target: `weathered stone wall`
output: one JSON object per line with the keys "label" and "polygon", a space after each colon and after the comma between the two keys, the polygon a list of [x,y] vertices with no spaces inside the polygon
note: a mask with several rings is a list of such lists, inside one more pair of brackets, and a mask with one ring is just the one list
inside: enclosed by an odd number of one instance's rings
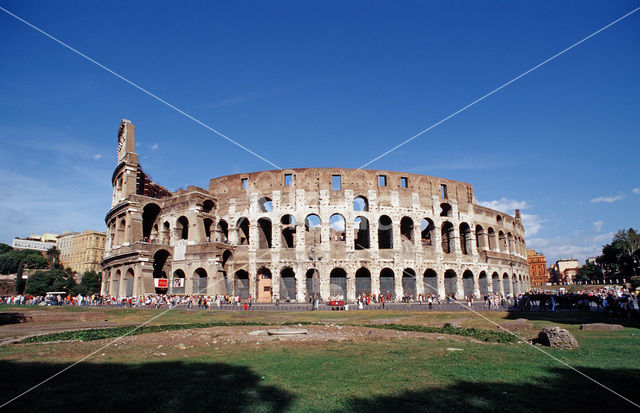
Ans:
{"label": "weathered stone wall", "polygon": [[[398,300],[404,295],[430,294],[478,297],[487,292],[516,293],[530,287],[523,228],[518,210],[515,217],[476,205],[471,184],[446,179],[400,172],[330,168],[291,169],[231,175],[212,179],[208,190],[192,186],[160,199],[136,194],[132,182],[137,169],[137,153],[124,153],[113,177],[114,203],[106,218],[108,233],[104,265],[103,293],[114,295],[140,295],[166,292],[154,287],[154,278],[167,277],[171,286],[174,278],[185,277],[184,286],[167,292],[215,294],[232,293],[272,300],[306,301],[313,289],[325,299],[339,295],[351,302],[362,292],[376,294],[389,292]],[[133,140],[132,129],[126,139]]]}

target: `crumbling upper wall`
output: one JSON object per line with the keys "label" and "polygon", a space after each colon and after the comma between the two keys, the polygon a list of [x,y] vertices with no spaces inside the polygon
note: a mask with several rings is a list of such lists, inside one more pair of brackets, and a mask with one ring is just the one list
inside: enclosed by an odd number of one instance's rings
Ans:
{"label": "crumbling upper wall", "polygon": [[[424,208],[431,208],[433,196],[457,201],[459,211],[466,212],[474,200],[472,184],[442,178],[401,172],[378,170],[365,170],[338,168],[299,168],[297,169],[275,170],[229,175],[210,180],[209,193],[222,198],[234,198],[241,200],[248,197],[249,192],[271,197],[272,191],[280,191],[284,202],[289,204],[288,199],[295,196],[295,190],[305,190],[308,197],[316,196],[322,190],[330,191],[331,201],[338,203],[344,199],[345,191],[352,191],[354,196],[361,195],[368,196],[368,191],[373,190],[377,192],[378,205],[393,207],[394,203],[410,205],[412,193],[418,193]],[[340,190],[332,190],[332,176],[340,176]],[[379,185],[379,177],[386,177],[386,186]],[[286,184],[287,175],[291,175],[291,185]],[[392,195],[393,191],[399,194],[397,201]],[[307,203],[311,204],[315,203],[313,199],[307,199]],[[446,196],[443,197],[443,184],[446,188]],[[246,187],[242,187],[245,179]]]}

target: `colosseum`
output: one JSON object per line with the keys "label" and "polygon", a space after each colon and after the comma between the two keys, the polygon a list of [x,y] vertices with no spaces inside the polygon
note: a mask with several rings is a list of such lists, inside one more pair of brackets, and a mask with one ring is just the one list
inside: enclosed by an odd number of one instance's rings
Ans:
{"label": "colosseum", "polygon": [[173,192],[151,181],[140,165],[135,151],[134,124],[123,119],[118,130],[117,165],[112,177],[113,195],[111,208],[105,217],[108,233],[103,269],[102,293],[114,296],[135,296],[151,294],[229,294],[264,302],[279,301],[304,302],[317,293],[321,299],[340,298],[352,303],[360,294],[391,294],[395,300],[424,293],[433,293],[439,296],[481,296],[490,291],[510,296],[530,287],[523,228],[519,210],[514,217],[476,204],[472,184],[434,177],[393,171],[328,168],[287,169],[229,175],[211,179],[208,189],[192,186]]}

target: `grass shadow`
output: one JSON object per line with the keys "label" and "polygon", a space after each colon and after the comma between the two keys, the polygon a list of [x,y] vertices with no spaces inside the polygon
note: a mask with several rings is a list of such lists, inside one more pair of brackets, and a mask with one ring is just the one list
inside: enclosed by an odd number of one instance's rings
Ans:
{"label": "grass shadow", "polygon": [[[75,366],[7,406],[14,409],[27,408],[31,411],[141,411],[238,412],[243,411],[271,413],[286,411],[294,397],[282,389],[261,383],[261,378],[246,367],[219,363],[187,362],[156,362],[135,364],[84,363]],[[63,369],[68,364],[36,363],[6,361],[0,361],[0,369],[4,378],[0,382],[0,392],[3,396],[3,403]]]}
{"label": "grass shadow", "polygon": [[[428,390],[406,391],[400,394],[375,397],[352,398],[344,401],[344,407],[333,411],[333,413],[358,413],[386,411],[399,412],[436,412],[449,411],[472,412],[548,412],[623,411],[635,409],[633,405],[567,368],[551,368],[549,376],[521,383],[494,382],[466,380],[448,386],[432,388]],[[582,372],[628,398],[637,404],[640,400],[637,389],[640,384],[640,369],[614,369],[582,368]]]}

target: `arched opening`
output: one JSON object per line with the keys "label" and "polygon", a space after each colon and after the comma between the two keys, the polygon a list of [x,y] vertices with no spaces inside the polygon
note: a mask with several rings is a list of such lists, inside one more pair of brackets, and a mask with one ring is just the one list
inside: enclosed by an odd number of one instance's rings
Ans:
{"label": "arched opening", "polygon": [[441,235],[442,241],[441,243],[443,252],[448,254],[453,252],[453,234],[454,228],[452,223],[445,221],[442,225],[441,231]]}
{"label": "arched opening", "polygon": [[506,253],[508,250],[506,236],[503,231],[499,231],[498,235],[499,239],[499,248],[500,252],[502,252]]}
{"label": "arched opening", "polygon": [[395,297],[395,286],[394,273],[392,269],[388,268],[383,268],[380,273],[380,293],[387,299],[388,295],[392,301]]}
{"label": "arched opening", "polygon": [[511,292],[512,285],[511,280],[509,274],[505,272],[504,274],[503,272],[503,286],[505,294],[506,295],[510,294]]}
{"label": "arched opening", "polygon": [[489,281],[487,275],[485,271],[481,271],[479,275],[479,290],[481,295],[487,295],[489,292]]}
{"label": "arched opening", "polygon": [[440,216],[443,217],[451,217],[452,215],[452,208],[450,204],[446,203],[443,203],[440,205],[441,209]]}
{"label": "arched opening", "polygon": [[407,241],[411,242],[413,239],[414,224],[413,220],[409,217],[406,216],[401,219],[400,226],[400,230],[402,242]]}
{"label": "arched opening", "polygon": [[438,295],[437,278],[437,273],[432,269],[427,269],[423,275],[423,284],[424,288],[423,288],[425,296],[429,294],[436,296]]}
{"label": "arched opening", "polygon": [[371,294],[371,275],[370,271],[366,268],[362,267],[357,270],[355,276],[355,280],[356,296],[359,297],[363,295],[367,295],[367,296]]}
{"label": "arched opening", "polygon": [[235,294],[239,296],[242,300],[248,300],[250,292],[249,285],[249,275],[247,271],[243,269],[239,269],[241,270],[236,271],[234,275],[234,280],[236,285],[234,290]]}
{"label": "arched opening", "polygon": [[315,214],[309,214],[305,219],[305,241],[306,245],[314,245],[322,243],[321,230],[321,220],[319,216]]}
{"label": "arched opening", "polygon": [[226,292],[230,294],[234,291],[233,280],[228,275],[232,269],[233,261],[233,255],[230,250],[225,250],[222,254],[220,258],[220,266],[218,270],[219,276],[217,280],[224,279],[225,288]]}
{"label": "arched opening", "polygon": [[314,285],[314,274],[317,274],[317,270],[312,268],[307,270],[305,274],[305,278],[306,296],[307,300],[311,299],[314,295],[315,294],[319,294],[319,290],[318,292],[317,289]]}
{"label": "arched opening", "polygon": [[296,301],[296,283],[295,274],[292,268],[288,267],[282,269],[280,273],[280,299],[281,299],[287,302]]}
{"label": "arched opening", "polygon": [[193,295],[206,295],[207,291],[207,274],[206,270],[200,267],[195,270],[193,276]]}
{"label": "arched opening", "polygon": [[249,220],[245,217],[241,217],[237,222],[236,226],[238,245],[249,245]]}
{"label": "arched opening", "polygon": [[284,215],[281,219],[281,224],[282,228],[281,233],[281,244],[283,248],[295,248],[296,244],[296,221],[294,216],[290,215]]}
{"label": "arched opening", "polygon": [[499,274],[497,272],[493,272],[492,275],[492,281],[493,289],[494,293],[500,293],[500,284],[501,282]]}
{"label": "arched opening", "polygon": [[182,269],[178,269],[173,273],[172,286],[172,293],[175,294],[184,294],[185,292],[185,274],[183,270]]}
{"label": "arched opening", "polygon": [[478,250],[482,250],[486,249],[486,244],[485,235],[486,235],[482,226],[480,225],[476,225],[476,247]]}
{"label": "arched opening", "polygon": [[461,223],[459,228],[460,234],[460,245],[461,251],[463,255],[467,255],[471,253],[471,231],[469,225],[466,223]]}
{"label": "arched opening", "polygon": [[463,272],[462,280],[463,284],[463,292],[465,297],[467,297],[471,294],[473,293],[474,282],[473,277],[473,273],[469,270],[467,270]]}
{"label": "arched opening", "polygon": [[168,221],[163,222],[162,231],[162,244],[170,244],[170,239],[171,235],[170,230],[170,225]]}
{"label": "arched opening", "polygon": [[203,221],[204,228],[205,234],[205,238],[206,242],[210,242],[212,240],[211,237],[211,229],[213,224],[213,220],[209,218],[205,218]]}
{"label": "arched opening", "polygon": [[370,247],[370,235],[369,222],[366,217],[359,216],[354,219],[354,228],[355,236],[354,247],[356,250],[369,249]]}
{"label": "arched opening", "polygon": [[215,206],[214,202],[211,200],[204,200],[202,208],[203,212],[208,213],[210,213]]}
{"label": "arched opening", "polygon": [[216,228],[217,236],[217,241],[225,243],[228,243],[228,237],[229,233],[228,230],[228,223],[223,220],[219,220]]}
{"label": "arched opening", "polygon": [[[146,241],[150,241],[151,238],[157,239],[157,225],[156,221],[160,213],[161,209],[156,203],[150,203],[144,206],[142,214],[143,225],[143,238]],[[156,229],[156,233],[152,238],[152,232],[155,225]]]}
{"label": "arched opening", "polygon": [[272,237],[271,239],[272,231],[272,224],[270,219],[263,217],[258,220],[258,232],[259,238],[258,249],[264,249],[271,248],[272,244]]}
{"label": "arched opening", "polygon": [[496,217],[496,221],[498,225],[502,225],[503,219],[501,215],[497,215]]}
{"label": "arched opening", "polygon": [[[128,269],[126,274],[125,277],[126,288],[125,289],[125,296],[128,297],[132,297],[133,295],[134,279],[134,273],[132,269]],[[166,289],[165,287],[164,292],[160,293],[162,294],[166,293]]]}
{"label": "arched opening", "polygon": [[330,298],[337,300],[346,300],[347,295],[346,272],[343,268],[334,268],[330,274]]}
{"label": "arched opening", "polygon": [[126,218],[125,220],[124,218],[120,220],[119,225],[117,231],[118,237],[118,241],[119,239],[118,245],[122,245],[123,243],[128,242],[125,235],[126,233]]}
{"label": "arched opening", "polygon": [[272,292],[272,274],[270,270],[266,267],[262,267],[258,269],[257,274],[258,302],[271,302],[273,293]]}
{"label": "arched opening", "polygon": [[259,208],[261,212],[270,212],[273,210],[273,206],[272,201],[269,197],[263,197],[258,200],[258,202]]}
{"label": "arched opening", "polygon": [[366,197],[362,196],[356,196],[358,197],[354,198],[353,205],[353,210],[356,211],[369,211],[369,205],[368,200]]}
{"label": "arched opening", "polygon": [[121,294],[119,292],[120,280],[122,275],[121,270],[117,270],[114,277],[112,278],[112,282],[110,290],[111,295],[117,297]]}
{"label": "arched opening", "polygon": [[435,226],[432,220],[428,218],[423,218],[421,221],[421,242],[423,247],[427,247],[432,246],[432,241],[434,238],[434,234]]}
{"label": "arched opening", "polygon": [[330,218],[330,241],[334,243],[339,242],[346,243],[346,231],[345,233],[346,223],[344,217],[340,214],[333,214]]}
{"label": "arched opening", "polygon": [[378,224],[378,245],[379,249],[393,249],[393,225],[392,221],[390,217],[386,215],[382,215],[379,219]]}
{"label": "arched opening", "polygon": [[402,280],[403,292],[403,298],[407,301],[411,301],[417,297],[416,278],[416,274],[414,270],[410,268],[407,268],[403,270]]}
{"label": "arched opening", "polygon": [[[170,254],[167,250],[161,249],[154,254],[152,265],[153,271],[152,276],[154,279],[154,286],[156,294],[167,294],[169,286],[168,283],[166,270],[171,267]],[[130,287],[133,288],[133,283]]]}
{"label": "arched opening", "polygon": [[189,232],[189,223],[188,219],[184,216],[182,216],[178,218],[176,226],[176,230],[178,235],[180,239],[185,240],[189,239],[188,238]]}
{"label": "arched opening", "polygon": [[489,248],[492,252],[497,250],[497,243],[496,236],[495,232],[493,228],[489,227],[488,230],[488,238]]}
{"label": "arched opening", "polygon": [[445,295],[454,299],[458,299],[461,297],[456,297],[457,287],[457,273],[453,270],[450,269],[445,271],[444,278]]}
{"label": "arched opening", "polygon": [[507,234],[507,247],[506,252],[511,253],[518,252],[514,250],[514,243],[512,234],[510,232],[508,233]]}

